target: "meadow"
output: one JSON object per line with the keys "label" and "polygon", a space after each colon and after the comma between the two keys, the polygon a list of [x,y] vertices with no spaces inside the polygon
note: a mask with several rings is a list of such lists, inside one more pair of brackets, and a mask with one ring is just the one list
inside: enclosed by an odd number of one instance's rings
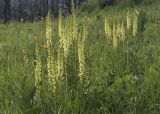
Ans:
{"label": "meadow", "polygon": [[160,42],[160,13],[159,15],[160,7],[160,2],[146,7],[142,6],[138,9],[132,8],[107,8],[102,11],[86,12],[78,15],[73,7],[71,16],[63,17],[60,9],[58,19],[51,19],[50,11],[45,21],[30,23],[32,22],[24,23],[15,22],[5,25],[1,24],[0,27],[0,114],[160,114],[160,68],[160,50],[159,46]]}

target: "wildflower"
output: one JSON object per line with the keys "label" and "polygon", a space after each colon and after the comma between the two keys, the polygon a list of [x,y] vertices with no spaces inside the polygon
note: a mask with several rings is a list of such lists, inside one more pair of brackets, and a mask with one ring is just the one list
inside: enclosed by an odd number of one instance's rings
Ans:
{"label": "wildflower", "polygon": [[35,63],[36,61],[35,72],[35,85],[38,91],[40,92],[40,88],[41,76],[41,70],[42,64],[41,66],[41,61],[38,48],[38,46],[36,43],[36,48],[35,49],[36,53],[34,54],[36,54],[36,58]]}
{"label": "wildflower", "polygon": [[59,44],[60,44],[58,48],[58,52],[57,57],[58,55],[57,60],[57,71],[58,75],[57,73],[58,77],[58,80],[59,82],[63,80],[64,68],[64,61],[63,54],[64,50],[63,52],[64,48],[63,50],[64,47],[63,42],[64,44],[64,40],[66,36],[63,34],[65,33],[64,30],[63,26],[64,28],[63,23],[63,18],[61,9],[60,8],[59,13],[58,28],[59,40]]}
{"label": "wildflower", "polygon": [[119,38],[121,38],[121,23],[118,21],[117,25],[116,36]]}
{"label": "wildflower", "polygon": [[137,34],[138,21],[138,18],[136,14],[134,14],[134,18],[133,27],[133,36],[135,37]]}
{"label": "wildflower", "polygon": [[78,50],[79,64],[79,71],[80,85],[81,83],[84,87],[85,88],[89,85],[89,81],[87,76],[85,74],[85,50],[84,52],[85,48],[85,42],[88,35],[88,29],[87,22],[88,22],[86,18],[85,17],[83,24],[81,32],[79,34],[78,46]]}
{"label": "wildflower", "polygon": [[105,20],[105,33],[108,38],[111,38],[112,36],[112,30],[111,30],[109,22],[107,18]]}
{"label": "wildflower", "polygon": [[78,29],[76,28],[78,28],[76,15],[75,10],[74,6],[75,8],[73,0],[72,1],[72,35],[73,39],[72,37],[73,40],[77,40],[76,37],[77,39]]}
{"label": "wildflower", "polygon": [[116,23],[114,23],[113,26],[113,47],[116,48],[118,44],[117,37],[117,36],[116,33],[117,35],[116,31],[117,27],[116,29]]}
{"label": "wildflower", "polygon": [[44,49],[48,49],[50,47],[46,44],[44,45],[43,46]]}
{"label": "wildflower", "polygon": [[48,82],[50,86],[50,87],[49,89],[54,93],[56,89],[56,79],[54,65],[54,60],[52,50],[52,35],[51,30],[52,32],[51,27],[51,13],[49,10],[46,22],[46,43],[48,44],[46,44],[48,56],[47,59],[47,63],[48,77]]}
{"label": "wildflower", "polygon": [[127,18],[126,16],[127,22],[127,29],[130,30],[131,28],[131,14],[129,10],[127,13]]}
{"label": "wildflower", "polygon": [[60,8],[59,13],[59,17],[58,24],[58,28],[59,38],[61,38],[62,40],[63,34],[63,26],[62,28],[63,21],[62,12]]}
{"label": "wildflower", "polygon": [[74,39],[73,33],[73,29],[72,26],[73,28],[72,23],[72,19],[73,18],[69,17],[66,19],[66,23],[64,29],[64,34],[62,40],[63,45],[62,43],[63,47],[65,60],[67,58],[69,53],[69,49],[72,44]]}
{"label": "wildflower", "polygon": [[121,38],[120,38],[123,42],[125,39],[125,27],[124,22],[122,22],[121,27]]}

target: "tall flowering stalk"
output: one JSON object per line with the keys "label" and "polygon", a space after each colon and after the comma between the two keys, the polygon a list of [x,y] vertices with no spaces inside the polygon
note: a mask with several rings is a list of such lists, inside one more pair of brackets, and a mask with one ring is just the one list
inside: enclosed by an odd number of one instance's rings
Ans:
{"label": "tall flowering stalk", "polygon": [[59,13],[58,26],[58,35],[59,33],[60,44],[63,44],[61,42],[63,35],[63,20],[62,11],[63,10],[59,9]]}
{"label": "tall flowering stalk", "polygon": [[[67,77],[68,79],[66,72],[67,74],[66,70],[67,64],[68,61],[67,61],[71,47],[73,43],[73,42],[77,40],[78,29],[76,28],[78,28],[76,16],[73,6],[72,5],[72,15],[67,17],[66,18],[63,22],[63,18],[61,10],[59,12],[58,30],[59,38],[59,42],[58,57],[57,61],[58,69],[58,77],[61,81],[62,80],[65,78],[66,82],[66,83],[67,84]],[[73,1],[72,4],[73,5]],[[65,77],[63,77],[64,75]],[[68,87],[66,86],[68,85],[65,86]]]}
{"label": "tall flowering stalk", "polygon": [[130,30],[132,25],[131,20],[131,14],[129,10],[127,13],[126,19],[127,21],[127,29]]}
{"label": "tall flowering stalk", "polygon": [[49,10],[46,22],[46,36],[47,50],[48,55],[47,58],[47,66],[48,78],[48,82],[50,86],[51,91],[54,92],[55,92],[56,88],[56,78],[54,66],[55,66],[54,64],[54,60],[52,50],[52,36],[51,21],[51,13]]}
{"label": "tall flowering stalk", "polygon": [[106,37],[111,39],[112,35],[112,31],[110,25],[108,18],[106,16],[105,21],[105,31]]}
{"label": "tall flowering stalk", "polygon": [[69,53],[69,49],[73,43],[74,39],[76,42],[78,33],[78,27],[76,15],[75,11],[74,4],[73,0],[72,1],[72,15],[67,17],[65,21],[65,23],[63,23],[63,20],[61,11],[60,9],[59,20],[59,29],[60,45],[61,45],[63,49],[64,56],[66,59]]}
{"label": "tall flowering stalk", "polygon": [[41,69],[42,65],[40,56],[37,42],[36,44],[35,51],[36,58],[35,63],[36,63],[35,70],[35,87],[37,88],[38,92],[40,92],[40,88],[41,76]]}
{"label": "tall flowering stalk", "polygon": [[123,42],[125,40],[126,34],[125,30],[125,26],[124,22],[122,22],[121,27],[121,38],[120,38]]}
{"label": "tall flowering stalk", "polygon": [[64,72],[64,61],[63,52],[64,52],[63,49],[63,45],[64,47],[63,42],[64,38],[65,34],[64,36],[63,22],[63,18],[61,8],[59,11],[58,27],[59,41],[58,56],[57,63],[58,77],[59,82],[62,81]]}
{"label": "tall flowering stalk", "polygon": [[73,40],[77,40],[78,31],[77,27],[78,28],[77,20],[76,15],[75,6],[73,0],[72,1],[72,34]]}
{"label": "tall flowering stalk", "polygon": [[133,28],[133,36],[135,37],[137,34],[138,21],[138,16],[134,13]]}
{"label": "tall flowering stalk", "polygon": [[82,30],[80,34],[79,32],[78,48],[78,52],[79,64],[79,72],[80,84],[81,84],[86,88],[89,84],[88,78],[85,74],[85,63],[86,65],[85,60],[85,42],[88,35],[88,29],[87,22],[88,22],[86,18],[85,17],[83,24]]}
{"label": "tall flowering stalk", "polygon": [[116,48],[117,48],[118,44],[118,42],[117,39],[118,41],[117,36],[117,28],[116,23],[113,23],[113,47]]}
{"label": "tall flowering stalk", "polygon": [[73,18],[69,17],[67,19],[66,17],[66,22],[64,28],[64,33],[62,41],[63,45],[64,53],[64,57],[67,58],[69,53],[70,46],[71,46],[73,42],[72,31],[72,19]]}
{"label": "tall flowering stalk", "polygon": [[121,38],[121,34],[122,36],[121,31],[121,24],[119,20],[117,23],[117,27],[116,34],[117,38]]}

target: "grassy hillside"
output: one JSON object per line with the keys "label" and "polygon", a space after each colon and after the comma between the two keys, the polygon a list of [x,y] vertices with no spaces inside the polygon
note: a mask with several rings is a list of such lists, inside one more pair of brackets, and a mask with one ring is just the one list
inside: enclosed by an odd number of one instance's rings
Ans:
{"label": "grassy hillside", "polygon": [[160,50],[159,46],[160,42],[160,13],[160,2],[157,2],[150,5],[141,5],[134,7],[120,7],[119,5],[102,8],[96,8],[92,10],[82,10],[75,16],[74,14],[65,18],[60,15],[58,20],[54,19],[51,23],[49,16],[46,22],[24,23],[12,23],[5,25],[0,24],[0,108],[0,113],[13,114],[159,114],[160,112],[160,68]]}

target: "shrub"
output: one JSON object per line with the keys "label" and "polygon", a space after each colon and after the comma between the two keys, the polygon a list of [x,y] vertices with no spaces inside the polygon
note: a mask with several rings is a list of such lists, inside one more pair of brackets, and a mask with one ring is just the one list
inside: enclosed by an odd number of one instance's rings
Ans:
{"label": "shrub", "polygon": [[155,2],[159,0],[142,0],[142,4],[147,5],[153,4]]}
{"label": "shrub", "polygon": [[136,5],[142,4],[146,5],[151,4],[157,1],[158,0],[118,0],[120,1],[120,5],[124,7],[125,5],[125,7],[128,6],[132,7]]}

